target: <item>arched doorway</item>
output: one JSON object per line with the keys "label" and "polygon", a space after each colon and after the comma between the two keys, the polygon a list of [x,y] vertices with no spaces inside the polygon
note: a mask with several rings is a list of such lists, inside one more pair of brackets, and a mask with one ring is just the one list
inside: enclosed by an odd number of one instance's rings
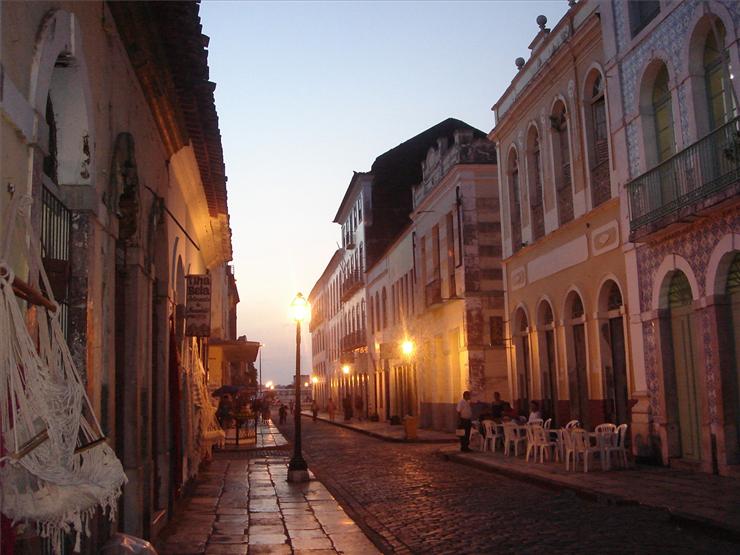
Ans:
{"label": "arched doorway", "polygon": [[616,282],[612,280],[608,280],[601,289],[599,302],[601,343],[604,387],[604,417],[606,422],[620,424],[629,422],[628,386],[627,373],[626,345],[622,309],[623,301],[620,289]]}
{"label": "arched doorway", "polygon": [[526,415],[529,411],[529,401],[530,383],[529,384],[530,366],[529,327],[527,315],[523,308],[518,308],[515,314],[514,323],[514,339],[516,378],[516,399],[519,403],[516,407],[519,413]]}
{"label": "arched doorway", "polygon": [[582,299],[578,293],[572,291],[566,300],[566,314],[569,318],[570,338],[568,368],[568,375],[570,402],[570,418],[579,420],[583,427],[587,427],[589,420],[589,394],[587,368],[588,363],[585,324],[585,313]]}
{"label": "arched doorway", "polygon": [[[682,271],[676,271],[671,277],[669,282],[667,300],[670,317],[670,343],[673,354],[673,376],[675,385],[681,457],[690,460],[700,460],[700,414],[697,373],[695,359],[692,319],[693,309],[692,305],[693,299],[691,287],[688,279]],[[666,387],[666,395],[671,396],[670,388]]]}
{"label": "arched doorway", "polygon": [[555,346],[554,317],[551,305],[548,301],[542,301],[539,306],[538,315],[538,330],[540,358],[540,368],[542,383],[542,411],[544,416],[553,418],[553,424],[558,425],[557,410],[558,397],[557,392],[558,385]]}
{"label": "arched doorway", "polygon": [[730,376],[729,387],[734,387],[734,393],[728,397],[734,399],[735,422],[738,444],[740,444],[740,366],[738,358],[740,354],[740,253],[735,253],[729,267],[725,284],[726,306],[726,321],[729,325],[727,332],[730,353],[728,353],[731,367],[734,371],[734,376]]}

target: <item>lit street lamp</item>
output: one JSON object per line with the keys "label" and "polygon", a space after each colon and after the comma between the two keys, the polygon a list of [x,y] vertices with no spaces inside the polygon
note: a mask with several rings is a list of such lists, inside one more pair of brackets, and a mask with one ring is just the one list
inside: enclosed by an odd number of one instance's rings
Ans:
{"label": "lit street lamp", "polygon": [[310,310],[309,304],[300,291],[293,300],[290,306],[292,319],[296,322],[296,365],[295,388],[295,404],[294,415],[295,419],[294,442],[294,449],[293,456],[289,463],[287,482],[303,482],[309,480],[307,465],[302,456],[301,441],[301,393],[300,389],[301,385],[300,360],[301,326],[302,322],[307,318]]}
{"label": "lit street lamp", "polygon": [[415,348],[414,343],[409,339],[405,339],[401,344],[401,348],[402,352],[406,357],[410,357],[414,352]]}

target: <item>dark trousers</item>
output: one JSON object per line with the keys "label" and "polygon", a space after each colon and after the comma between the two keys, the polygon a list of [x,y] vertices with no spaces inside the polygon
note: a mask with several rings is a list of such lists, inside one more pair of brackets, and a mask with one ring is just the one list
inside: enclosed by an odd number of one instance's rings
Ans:
{"label": "dark trousers", "polygon": [[460,418],[460,422],[459,427],[461,427],[465,430],[465,434],[460,437],[461,447],[462,451],[469,451],[469,445],[471,429],[472,424],[470,419],[466,419]]}

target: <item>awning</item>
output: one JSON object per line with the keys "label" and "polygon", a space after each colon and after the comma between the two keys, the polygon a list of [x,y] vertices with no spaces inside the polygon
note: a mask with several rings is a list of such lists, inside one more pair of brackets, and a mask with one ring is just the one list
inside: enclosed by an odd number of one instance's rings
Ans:
{"label": "awning", "polygon": [[260,342],[254,341],[224,340],[213,340],[208,344],[209,350],[214,350],[221,349],[223,354],[223,358],[230,362],[243,362],[254,363],[259,352]]}

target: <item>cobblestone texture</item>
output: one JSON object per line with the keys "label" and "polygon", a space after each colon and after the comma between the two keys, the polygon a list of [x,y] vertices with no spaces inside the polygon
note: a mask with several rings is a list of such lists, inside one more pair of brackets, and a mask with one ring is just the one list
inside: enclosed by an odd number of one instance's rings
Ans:
{"label": "cobblestone texture", "polygon": [[[344,506],[348,513],[385,552],[402,553],[651,553],[740,553],[740,545],[693,529],[684,529],[670,519],[665,512],[638,506],[608,505],[580,498],[571,493],[545,488],[503,476],[470,468],[446,461],[436,455],[440,446],[390,443],[325,423],[303,419],[304,454],[311,469]],[[282,429],[287,438],[293,435],[289,424]]]}

